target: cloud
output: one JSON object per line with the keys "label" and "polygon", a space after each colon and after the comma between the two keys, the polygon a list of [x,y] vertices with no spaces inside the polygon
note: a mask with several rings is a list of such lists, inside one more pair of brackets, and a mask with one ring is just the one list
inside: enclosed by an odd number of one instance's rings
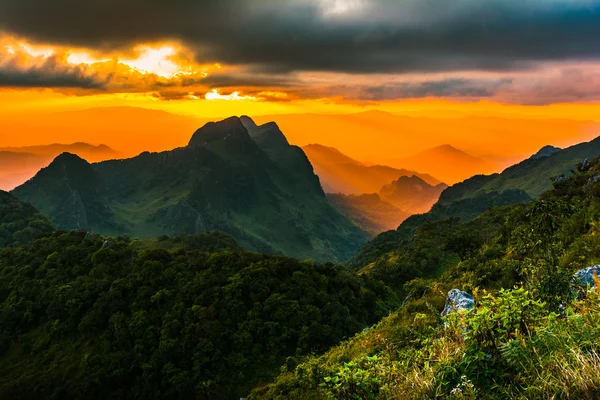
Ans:
{"label": "cloud", "polygon": [[104,82],[94,73],[90,73],[86,67],[67,64],[66,60],[57,55],[53,55],[46,57],[40,56],[34,57],[20,53],[15,53],[4,57],[0,53],[0,87],[23,87],[32,88],[36,87],[51,88],[70,88],[93,89],[100,89],[104,86]]}
{"label": "cloud", "polygon": [[518,70],[535,67],[538,62],[564,60],[597,59],[600,55],[597,39],[600,35],[600,0],[489,0],[483,1],[461,0],[282,0],[276,1],[254,0],[128,0],[92,0],[81,2],[66,0],[0,0],[0,29],[37,40],[109,51],[129,49],[134,43],[167,40],[177,40],[194,50],[197,61],[201,63],[218,62],[233,65],[252,65],[279,71],[320,71],[362,73],[393,73],[482,70],[491,71]]}

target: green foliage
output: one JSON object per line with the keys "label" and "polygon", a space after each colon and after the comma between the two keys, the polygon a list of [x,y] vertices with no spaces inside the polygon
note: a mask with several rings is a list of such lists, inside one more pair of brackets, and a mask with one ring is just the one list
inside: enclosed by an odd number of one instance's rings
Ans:
{"label": "green foliage", "polygon": [[[501,289],[496,295],[485,295],[479,300],[479,304],[475,312],[464,315],[462,319],[466,332],[465,336],[466,340],[471,340],[481,350],[497,355],[501,344],[508,342],[521,334],[530,335],[532,327],[537,325],[547,316],[554,315],[547,313],[545,303],[535,299],[529,291],[521,287],[510,290]],[[450,314],[454,317],[458,314]]]}
{"label": "green foliage", "polygon": [[111,239],[88,235],[84,232],[57,232],[20,249],[7,249],[0,253],[0,398],[60,397],[65,398],[238,398],[259,382],[271,379],[287,358],[321,352],[378,319],[386,312],[377,302],[386,293],[384,286],[365,277],[359,278],[341,266],[315,264],[282,257],[227,251],[209,253],[201,250],[231,248],[231,238],[222,235],[161,238],[160,244],[183,241],[169,250],[134,241],[126,237]]}
{"label": "green foliage", "polygon": [[52,232],[54,229],[49,220],[38,212],[33,206],[20,201],[10,194],[0,190],[0,247],[17,246],[25,245],[34,239],[46,233]]}
{"label": "green foliage", "polygon": [[[574,296],[572,278],[574,271],[600,262],[600,238],[597,222],[600,212],[599,189],[600,161],[594,159],[587,169],[579,171],[534,202],[493,209],[468,222],[445,220],[423,224],[409,241],[391,233],[383,235],[366,246],[363,261],[369,262],[360,270],[363,275],[377,276],[407,296],[404,306],[371,329],[344,342],[318,358],[307,358],[292,370],[286,370],[272,384],[255,391],[252,398],[279,399],[340,398],[409,399],[438,398],[485,399],[524,398],[597,399],[600,395],[600,292],[596,287],[580,297]],[[439,316],[447,292],[454,287],[473,293],[477,306],[470,312],[453,313],[441,320]],[[416,276],[411,277],[410,270],[419,266],[418,259],[426,260]],[[310,379],[299,371],[311,370]],[[450,254],[458,256],[451,262]]]}
{"label": "green foliage", "polygon": [[324,382],[320,386],[325,388],[329,398],[337,400],[370,400],[375,399],[386,390],[387,385],[386,380],[393,372],[389,363],[383,362],[376,356],[371,357],[367,356],[356,361],[352,361],[343,364],[333,376],[324,378]]}

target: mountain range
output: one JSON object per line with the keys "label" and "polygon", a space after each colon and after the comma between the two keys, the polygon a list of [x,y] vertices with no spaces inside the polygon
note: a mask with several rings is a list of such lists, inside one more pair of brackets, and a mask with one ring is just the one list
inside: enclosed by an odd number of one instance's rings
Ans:
{"label": "mountain range", "polygon": [[315,144],[302,147],[319,177],[324,190],[328,193],[363,194],[378,193],[382,187],[394,181],[403,176],[417,176],[431,185],[436,185],[442,182],[428,174],[423,174],[411,170],[394,168],[382,165],[376,165],[368,166],[361,162],[351,158],[334,148]]}
{"label": "mountain range", "polygon": [[56,144],[20,147],[6,147],[0,148],[0,190],[10,190],[23,183],[32,177],[42,168],[46,166],[56,157],[65,152],[76,154],[85,159],[91,161],[101,161],[119,157],[120,153],[105,145],[95,145],[79,142],[71,144]]}
{"label": "mountain range", "polygon": [[64,152],[32,179],[13,191],[15,196],[32,204],[51,219],[58,229],[90,229],[94,232],[109,235],[130,235],[142,238],[156,237],[162,234],[195,233],[218,230],[231,234],[246,248],[264,253],[283,254],[302,259],[308,258],[323,261],[344,261],[366,241],[364,233],[329,204],[307,157],[299,147],[291,146],[275,123],[258,126],[248,117],[233,117],[216,123],[211,122],[196,131],[186,147],[159,153],[146,152],[132,158],[91,164],[75,155]]}
{"label": "mountain range", "polygon": [[446,144],[425,150],[415,155],[407,157],[388,160],[384,163],[393,167],[410,169],[429,173],[437,177],[446,183],[453,184],[468,178],[476,174],[495,173],[497,166],[483,159],[473,156],[450,145]]}
{"label": "mountain range", "polygon": [[563,180],[568,180],[568,176],[572,175],[577,165],[585,164],[585,160],[596,158],[600,153],[600,137],[591,141],[582,143],[563,149],[545,147],[526,160],[512,166],[498,174],[476,176],[449,187],[441,193],[438,201],[429,212],[408,217],[396,230],[380,234],[369,242],[347,264],[354,267],[372,262],[380,258],[382,251],[390,251],[411,238],[417,229],[427,223],[452,218],[464,221],[472,220],[491,208],[527,202],[540,197],[545,192],[553,188],[553,177],[564,176]]}

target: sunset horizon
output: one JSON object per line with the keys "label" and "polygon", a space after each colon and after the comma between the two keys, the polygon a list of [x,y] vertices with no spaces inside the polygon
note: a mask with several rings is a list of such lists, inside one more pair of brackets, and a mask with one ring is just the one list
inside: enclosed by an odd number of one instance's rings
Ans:
{"label": "sunset horizon", "polygon": [[600,391],[600,0],[0,0],[0,399],[181,400],[399,400],[599,399]]}

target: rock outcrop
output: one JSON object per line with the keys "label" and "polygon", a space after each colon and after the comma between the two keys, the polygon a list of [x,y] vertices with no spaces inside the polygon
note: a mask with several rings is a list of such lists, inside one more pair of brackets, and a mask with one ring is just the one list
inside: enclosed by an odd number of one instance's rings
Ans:
{"label": "rock outcrop", "polygon": [[595,287],[599,276],[600,270],[600,265],[595,265],[580,270],[576,272],[573,276],[573,283],[580,288],[584,290]]}
{"label": "rock outcrop", "polygon": [[463,291],[457,289],[453,289],[448,292],[444,309],[441,315],[444,316],[449,314],[453,312],[465,310],[470,311],[474,306],[474,301],[473,297],[469,294]]}

